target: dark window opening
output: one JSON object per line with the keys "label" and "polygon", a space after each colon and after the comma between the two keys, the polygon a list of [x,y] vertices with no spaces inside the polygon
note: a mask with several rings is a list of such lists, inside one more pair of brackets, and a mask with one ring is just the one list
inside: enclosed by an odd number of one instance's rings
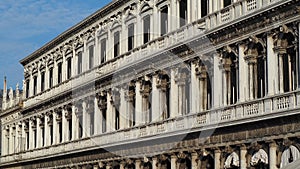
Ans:
{"label": "dark window opening", "polygon": [[34,138],[33,143],[34,141],[34,148],[37,148],[37,132],[35,128],[33,131]]}
{"label": "dark window opening", "polygon": [[38,94],[37,93],[37,76],[35,76],[34,79],[33,94],[34,95]]}
{"label": "dark window opening", "polygon": [[79,132],[78,130],[79,133],[78,135],[80,139],[81,138],[83,137],[83,125],[82,127],[83,121],[83,116],[81,115],[77,118],[79,118]]}
{"label": "dark window opening", "polygon": [[82,73],[82,52],[79,52],[78,55],[78,62],[77,73],[80,74]]}
{"label": "dark window opening", "polygon": [[265,61],[263,57],[259,57],[257,61],[257,78],[258,78],[257,80],[258,84],[257,89],[258,87],[258,98],[260,98],[264,97],[266,93],[265,88],[266,87],[265,80]]}
{"label": "dark window opening", "polygon": [[49,71],[49,88],[52,88],[53,86],[53,68],[50,68]]}
{"label": "dark window opening", "polygon": [[102,112],[102,120],[103,118],[102,123],[102,133],[105,133],[106,131],[106,122],[107,118],[106,113],[107,115],[107,109],[103,109]]}
{"label": "dark window opening", "polygon": [[60,120],[58,127],[59,125],[59,142],[61,143],[63,139],[62,127],[62,123]]}
{"label": "dark window opening", "polygon": [[62,63],[59,63],[58,66],[58,84],[62,82]]}
{"label": "dark window opening", "polygon": [[231,0],[225,0],[223,1],[224,5],[224,8],[230,5],[231,5]]}
{"label": "dark window opening", "polygon": [[189,79],[187,77],[185,84],[186,84],[185,87],[185,97],[183,101],[186,102],[182,104],[185,104],[186,108],[185,106],[186,109],[182,111],[184,114],[189,114],[190,106],[190,86],[191,84]]}
{"label": "dark window opening", "polygon": [[201,17],[203,17],[207,15],[208,13],[208,1],[210,0],[201,0]]}
{"label": "dark window opening", "polygon": [[29,140],[30,142],[29,137],[29,132],[26,132],[26,148],[28,151],[29,147]]}
{"label": "dark window opening", "polygon": [[115,32],[114,35],[114,57],[116,57],[120,55],[120,32]]}
{"label": "dark window opening", "polygon": [[69,140],[71,140],[73,136],[72,135],[72,123],[71,118],[69,121],[68,119],[69,132],[68,130],[69,136]]}
{"label": "dark window opening", "polygon": [[162,8],[161,13],[161,35],[163,35],[167,33],[168,31],[168,7],[166,6]]}
{"label": "dark window opening", "polygon": [[41,142],[42,146],[46,145],[44,144],[45,140],[44,138],[45,132],[45,127],[43,126],[41,130]]}
{"label": "dark window opening", "polygon": [[186,25],[188,17],[188,11],[187,0],[180,0],[180,8],[179,6],[180,10],[180,27],[184,26],[185,25]]}
{"label": "dark window opening", "polygon": [[101,42],[101,54],[100,52],[101,59],[101,63],[104,63],[106,60],[106,39],[102,39]]}
{"label": "dark window opening", "polygon": [[134,24],[130,24],[128,27],[128,51],[129,51],[134,48]]}
{"label": "dark window opening", "polygon": [[116,108],[115,111],[116,112],[115,119],[115,129],[118,130],[120,129],[120,114],[118,108]]}
{"label": "dark window opening", "polygon": [[72,69],[72,61],[70,57],[67,61],[67,79],[70,79],[72,75],[72,71],[71,73]]}
{"label": "dark window opening", "polygon": [[26,82],[26,98],[29,98],[30,90],[29,92],[30,86],[30,81],[28,79]]}
{"label": "dark window opening", "polygon": [[90,46],[89,47],[89,69],[93,68],[94,66],[94,46],[92,45]]}
{"label": "dark window opening", "polygon": [[50,126],[50,143],[52,146],[54,137],[53,132],[53,126]]}
{"label": "dark window opening", "polygon": [[90,113],[90,134],[91,136],[94,135],[94,113],[93,109]]}
{"label": "dark window opening", "polygon": [[148,14],[145,18],[144,16],[143,23],[143,29],[144,35],[143,34],[144,38],[143,36],[144,42],[144,44],[150,41],[150,23],[151,25],[150,21],[150,17]]}
{"label": "dark window opening", "polygon": [[42,93],[45,89],[45,72],[42,72],[41,75],[41,91]]}
{"label": "dark window opening", "polygon": [[212,106],[212,89],[211,78],[209,78],[214,76],[210,75],[209,74],[208,72],[207,74],[207,78],[208,76],[207,81],[207,97],[206,95],[207,99],[207,109],[210,109]]}
{"label": "dark window opening", "polygon": [[237,102],[237,88],[238,90],[237,81],[237,69],[235,65],[232,65],[231,68],[231,72],[230,70],[231,76],[230,74],[231,79],[230,94],[231,95],[230,104],[233,104]]}

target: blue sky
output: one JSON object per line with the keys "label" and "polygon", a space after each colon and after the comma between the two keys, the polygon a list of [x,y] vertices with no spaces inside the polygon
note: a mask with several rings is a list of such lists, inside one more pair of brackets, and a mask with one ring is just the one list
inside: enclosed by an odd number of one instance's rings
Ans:
{"label": "blue sky", "polygon": [[0,89],[2,89],[4,76],[7,76],[8,86],[14,88],[17,83],[22,85],[23,75],[23,69],[19,61],[41,47],[61,33],[79,22],[99,9],[110,2],[112,0],[85,0],[87,1],[79,0],[1,0],[0,3]]}

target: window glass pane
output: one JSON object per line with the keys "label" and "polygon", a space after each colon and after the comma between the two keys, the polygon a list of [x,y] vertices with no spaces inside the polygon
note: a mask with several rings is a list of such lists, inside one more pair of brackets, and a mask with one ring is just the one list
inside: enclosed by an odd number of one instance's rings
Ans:
{"label": "window glass pane", "polygon": [[101,63],[104,63],[106,60],[106,39],[102,39],[101,42],[101,55],[100,53],[101,59]]}
{"label": "window glass pane", "polygon": [[78,55],[78,69],[77,67],[78,74],[82,73],[82,52],[79,52]]}
{"label": "window glass pane", "polygon": [[93,68],[94,66],[94,45],[90,45],[92,46],[89,46],[89,69]]}
{"label": "window glass pane", "polygon": [[186,25],[186,24],[188,17],[187,19],[188,14],[187,5],[187,0],[180,0],[180,27]]}
{"label": "window glass pane", "polygon": [[119,56],[120,52],[120,33],[119,32],[115,32],[114,35],[114,57],[115,57]]}
{"label": "window glass pane", "polygon": [[134,24],[130,24],[128,27],[128,51],[129,51],[134,48]]}
{"label": "window glass pane", "polygon": [[144,30],[144,44],[150,41],[150,16],[149,15],[145,17],[144,16],[143,22],[143,24],[144,28],[143,26]]}
{"label": "window glass pane", "polygon": [[161,11],[161,35],[163,35],[167,33],[168,31],[168,7],[166,6],[167,7],[163,7]]}

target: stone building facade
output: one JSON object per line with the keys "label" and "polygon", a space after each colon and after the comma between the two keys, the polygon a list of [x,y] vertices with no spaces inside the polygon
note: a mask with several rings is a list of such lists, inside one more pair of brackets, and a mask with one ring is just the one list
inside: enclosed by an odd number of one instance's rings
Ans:
{"label": "stone building facade", "polygon": [[163,169],[190,169],[267,168],[274,169],[286,167],[300,158],[299,145],[300,117],[298,112],[300,107],[300,63],[299,56],[300,0],[115,0],[63,33],[27,57],[20,61],[24,68],[24,77],[22,102],[8,109],[12,116],[4,109],[1,114],[2,130],[2,150],[0,160],[0,168],[48,168]]}

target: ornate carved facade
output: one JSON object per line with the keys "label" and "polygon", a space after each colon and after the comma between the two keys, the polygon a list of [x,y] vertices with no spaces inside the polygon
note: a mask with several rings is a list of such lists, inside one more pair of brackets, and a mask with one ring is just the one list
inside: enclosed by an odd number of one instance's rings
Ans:
{"label": "ornate carved facade", "polygon": [[4,93],[1,116],[2,128],[0,168],[50,168],[161,169],[218,169],[241,168],[274,169],[286,167],[295,163],[300,157],[300,91],[300,59],[299,55],[300,5],[299,0],[119,0],[115,0],[62,34],[21,61],[24,71],[23,95],[16,94],[18,99],[14,102],[13,94]]}

